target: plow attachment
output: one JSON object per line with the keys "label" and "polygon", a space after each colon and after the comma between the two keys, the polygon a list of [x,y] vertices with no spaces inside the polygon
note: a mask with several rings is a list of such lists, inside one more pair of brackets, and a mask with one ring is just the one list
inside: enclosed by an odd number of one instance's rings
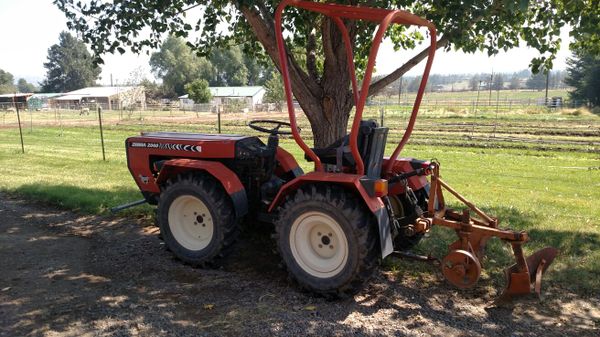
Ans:
{"label": "plow attachment", "polygon": [[538,251],[526,259],[524,257],[520,245],[513,245],[513,251],[518,262],[505,270],[505,275],[507,280],[507,284],[505,289],[501,295],[496,301],[497,303],[510,302],[513,297],[530,294],[532,287],[539,298],[541,295],[541,280],[543,274],[554,259],[558,253],[558,250],[552,247],[547,247]]}
{"label": "plow attachment", "polygon": [[[449,253],[441,261],[442,272],[447,281],[457,287],[462,289],[472,287],[478,281],[481,271],[481,261],[484,255],[487,241],[494,236],[510,244],[516,260],[515,264],[505,270],[507,281],[506,287],[495,303],[503,303],[510,302],[515,297],[535,293],[539,296],[541,292],[541,278],[558,253],[557,249],[550,247],[542,249],[526,258],[523,253],[522,245],[530,239],[527,232],[498,228],[498,220],[488,215],[445,183],[439,176],[439,165],[434,163],[431,178],[431,186],[427,212],[417,220],[417,228],[428,230],[434,225],[443,226],[455,230],[459,239],[449,246]],[[446,207],[442,190],[446,190],[468,207],[460,213]]]}

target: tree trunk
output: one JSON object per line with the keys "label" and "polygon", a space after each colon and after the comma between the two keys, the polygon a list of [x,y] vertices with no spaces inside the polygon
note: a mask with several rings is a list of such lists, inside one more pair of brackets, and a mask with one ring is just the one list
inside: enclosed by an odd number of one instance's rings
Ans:
{"label": "tree trunk", "polygon": [[[311,40],[307,45],[307,66],[308,74],[297,62],[293,55],[288,54],[288,67],[292,89],[294,95],[311,124],[315,147],[320,148],[327,146],[346,135],[350,112],[355,104],[350,86],[351,80],[348,71],[348,62],[342,37],[334,23],[328,19],[324,19],[321,25],[324,57],[324,72],[321,78],[317,77],[312,54],[315,42]],[[277,68],[281,71],[279,58],[273,26],[272,14],[265,10],[261,12],[252,7],[243,6],[239,8],[259,41]],[[397,79],[412,68],[427,56],[427,50],[423,50],[397,70],[371,85],[369,89],[369,96],[373,95]],[[354,40],[357,27],[350,21],[347,25],[351,41]],[[438,41],[438,48],[445,46],[449,42],[445,36]]]}
{"label": "tree trunk", "polygon": [[[333,23],[325,19],[322,26],[323,34],[327,36],[324,40],[325,58],[324,73],[321,79],[315,78],[314,74],[307,74],[296,61],[293,56],[288,53],[288,67],[293,93],[310,122],[314,139],[314,146],[319,148],[326,147],[346,134],[346,129],[350,112],[354,103],[350,86],[350,77],[348,73],[348,65],[342,40]],[[252,8],[241,6],[240,9],[259,41],[277,68],[281,71],[274,31],[272,29],[272,18],[267,20]]]}
{"label": "tree trunk", "polygon": [[324,81],[323,94],[321,97],[306,97],[298,95],[295,96],[310,122],[314,139],[314,147],[321,148],[326,147],[345,135],[346,135],[349,116],[353,105],[353,101],[351,91],[347,89],[349,83],[339,83],[338,79],[334,78],[329,78]]}
{"label": "tree trunk", "polygon": [[[323,38],[324,64],[324,70],[323,75],[319,82],[323,93],[315,100],[311,97],[305,97],[295,94],[305,112],[311,124],[314,140],[314,146],[320,148],[326,147],[345,135],[346,135],[349,115],[354,104],[352,92],[350,88],[350,78],[348,62],[342,37],[336,25],[327,18],[322,21],[321,28]],[[317,110],[307,109],[302,105],[302,101],[308,101],[315,102],[310,105],[317,105]]]}

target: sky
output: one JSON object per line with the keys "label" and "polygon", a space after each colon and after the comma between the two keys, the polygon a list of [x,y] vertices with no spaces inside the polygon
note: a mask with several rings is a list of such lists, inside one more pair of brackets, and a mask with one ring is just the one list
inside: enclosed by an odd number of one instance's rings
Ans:
{"label": "sky", "polygon": [[[24,78],[33,83],[42,82],[46,72],[42,64],[46,61],[48,48],[58,42],[59,32],[67,30],[65,17],[50,0],[0,0],[0,30],[3,34],[0,49],[0,69],[12,73],[16,79]],[[460,52],[444,52],[437,50],[431,74],[452,74],[502,72],[513,72],[528,68],[530,60],[538,54],[535,50],[525,47],[519,47],[490,58],[484,53],[467,54]],[[132,72],[140,70],[148,79],[153,79],[148,62],[150,57],[145,54],[138,55],[128,52],[123,55],[113,55],[109,54],[104,57],[105,64],[102,68],[100,83],[106,85],[110,84],[111,73],[114,84],[123,83],[129,79]],[[390,43],[383,43],[377,61],[377,74],[385,74],[394,70],[412,56],[410,51],[394,52]],[[570,56],[568,48],[568,30],[562,30],[561,35],[563,43],[554,63],[554,69],[564,69],[566,65],[566,58]],[[417,75],[422,72],[424,61],[419,67],[415,67],[408,75]]]}

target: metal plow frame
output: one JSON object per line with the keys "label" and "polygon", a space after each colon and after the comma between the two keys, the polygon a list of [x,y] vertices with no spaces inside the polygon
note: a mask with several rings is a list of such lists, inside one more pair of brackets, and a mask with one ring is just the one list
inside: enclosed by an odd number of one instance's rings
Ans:
{"label": "metal plow frame", "polygon": [[[523,254],[522,245],[530,239],[527,232],[498,228],[498,220],[482,211],[442,180],[439,174],[439,163],[432,166],[431,185],[427,212],[417,220],[417,229],[427,231],[434,225],[444,226],[455,230],[460,239],[449,245],[450,252],[441,262],[442,273],[449,282],[459,288],[468,288],[473,286],[479,278],[481,270],[481,265],[480,261],[484,256],[486,242],[494,236],[510,244],[517,263],[505,270],[507,285],[500,297],[496,300],[497,304],[511,302],[514,297],[525,295],[535,292],[539,298],[541,291],[541,278],[558,253],[558,249],[547,247],[538,251],[527,258]],[[467,207],[460,213],[446,207],[443,190],[449,192]],[[471,212],[476,213],[476,217],[471,216]]]}

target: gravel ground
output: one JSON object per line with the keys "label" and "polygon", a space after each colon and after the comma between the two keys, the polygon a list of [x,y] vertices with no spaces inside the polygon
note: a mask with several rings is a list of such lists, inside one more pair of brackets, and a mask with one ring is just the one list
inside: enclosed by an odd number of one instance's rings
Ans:
{"label": "gravel ground", "polygon": [[559,289],[548,289],[546,302],[520,301],[512,307],[498,308],[490,306],[491,298],[484,286],[468,292],[459,292],[446,285],[434,272],[428,275],[397,280],[392,272],[378,271],[365,290],[353,298],[331,301],[300,292],[289,281],[266,239],[261,236],[245,234],[221,269],[193,269],[172,258],[148,220],[78,215],[0,194],[0,336],[302,336],[306,335],[339,336],[600,336],[600,299],[586,299]]}

